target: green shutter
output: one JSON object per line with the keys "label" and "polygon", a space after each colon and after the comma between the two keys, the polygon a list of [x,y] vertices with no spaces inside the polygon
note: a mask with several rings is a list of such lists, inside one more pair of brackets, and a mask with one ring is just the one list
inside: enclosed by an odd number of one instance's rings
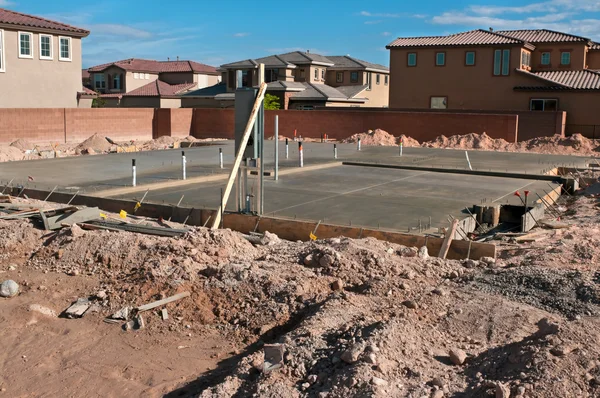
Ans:
{"label": "green shutter", "polygon": [[502,51],[500,50],[495,50],[494,53],[494,69],[493,74],[497,76],[498,74],[499,76],[501,72],[501,68],[502,60],[501,61]]}
{"label": "green shutter", "polygon": [[510,50],[503,50],[502,63],[502,75],[509,75],[510,67]]}

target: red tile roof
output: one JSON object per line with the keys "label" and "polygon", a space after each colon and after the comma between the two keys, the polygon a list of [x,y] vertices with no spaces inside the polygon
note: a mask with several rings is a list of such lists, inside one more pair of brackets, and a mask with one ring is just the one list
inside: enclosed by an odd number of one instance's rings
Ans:
{"label": "red tile roof", "polygon": [[[518,71],[525,74],[553,85],[552,87],[556,89],[583,90],[600,90],[600,72],[585,69],[581,70],[546,71],[532,73],[517,69]],[[517,87],[521,89],[525,87]]]}
{"label": "red tile roof", "polygon": [[590,46],[590,50],[600,50],[600,43],[594,42],[592,42]]}
{"label": "red tile roof", "polygon": [[20,27],[33,28],[44,30],[58,31],[72,34],[73,36],[82,37],[88,36],[90,32],[87,30],[79,28],[69,25],[35,16],[29,15],[0,8],[0,24],[13,25],[18,28]]}
{"label": "red tile roof", "polygon": [[218,73],[215,67],[203,64],[193,61],[160,61],[131,58],[127,59],[95,66],[88,69],[91,72],[100,72],[112,66],[117,66],[127,71],[134,72],[163,73],[176,72],[190,72],[217,75]]}
{"label": "red tile roof", "polygon": [[165,82],[159,80],[155,80],[155,81],[124,94],[122,96],[138,96],[147,97],[162,96],[160,97],[169,96],[175,96],[181,93],[189,90],[196,87],[197,83],[187,83],[181,84],[171,85]]}
{"label": "red tile roof", "polygon": [[83,87],[82,89],[82,93],[89,95],[96,95],[98,94],[94,91],[86,87]]}
{"label": "red tile roof", "polygon": [[544,29],[534,29],[532,30],[511,30],[497,31],[497,33],[532,43],[534,44],[539,43],[573,42],[587,42],[590,40],[583,37],[561,32]]}
{"label": "red tile roof", "polygon": [[426,47],[449,46],[463,46],[486,45],[511,44],[527,44],[522,40],[486,30],[479,29],[445,36],[412,37],[404,38],[398,38],[385,47],[387,48],[408,47]]}

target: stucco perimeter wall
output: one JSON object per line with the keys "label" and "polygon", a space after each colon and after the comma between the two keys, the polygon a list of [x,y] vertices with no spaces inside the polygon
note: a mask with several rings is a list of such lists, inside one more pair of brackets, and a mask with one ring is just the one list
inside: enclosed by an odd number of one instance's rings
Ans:
{"label": "stucco perimeter wall", "polygon": [[[344,139],[353,134],[371,129],[381,128],[396,136],[405,134],[421,141],[431,140],[442,134],[448,136],[452,135],[485,132],[493,138],[502,138],[510,142],[517,141],[518,116],[507,114],[502,115],[486,114],[463,114],[422,112],[340,111],[306,111],[287,110],[283,111],[265,111],[265,136],[274,135],[274,116],[279,115],[279,134],[292,138],[294,129],[303,137],[319,138],[323,132],[333,139]],[[198,138],[218,137],[233,138],[234,122],[234,111],[230,109],[194,109],[192,135]]]}

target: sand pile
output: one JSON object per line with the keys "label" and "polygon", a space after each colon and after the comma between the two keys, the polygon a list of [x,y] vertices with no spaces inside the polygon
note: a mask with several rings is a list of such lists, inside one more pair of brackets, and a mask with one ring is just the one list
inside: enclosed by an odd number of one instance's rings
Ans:
{"label": "sand pile", "polygon": [[417,147],[421,146],[419,142],[415,139],[404,134],[402,134],[398,137],[397,142],[398,146],[401,140],[402,142],[403,147]]}
{"label": "sand pile", "polygon": [[425,142],[421,145],[424,147],[433,148],[469,149],[475,149],[493,151],[503,151],[510,150],[511,144],[503,139],[495,139],[490,137],[485,132],[481,134],[472,133],[464,135],[456,135],[449,137],[442,135],[431,141]]}
{"label": "sand pile", "polygon": [[101,152],[99,153],[108,152],[111,148],[112,144],[107,141],[106,138],[96,133],[84,141],[77,145],[76,150],[82,151],[87,151],[90,149],[94,152]]}
{"label": "sand pile", "polygon": [[13,161],[24,160],[26,156],[23,151],[15,147],[11,146],[0,146],[0,162]]}
{"label": "sand pile", "polygon": [[30,150],[34,149],[34,144],[33,144],[26,140],[21,138],[20,138],[10,144],[11,147],[14,147],[22,151]]}
{"label": "sand pile", "polygon": [[341,141],[344,143],[356,143],[360,138],[361,142],[361,145],[382,146],[393,146],[397,145],[397,141],[396,137],[381,129],[377,129],[371,130],[365,133],[358,133],[351,136]]}
{"label": "sand pile", "polygon": [[528,151],[555,154],[568,154],[581,155],[598,154],[600,151],[600,140],[595,140],[589,139],[579,134],[575,134],[568,137],[562,137],[559,135],[555,135],[551,137],[540,137],[521,142],[516,145],[516,149],[522,151]]}

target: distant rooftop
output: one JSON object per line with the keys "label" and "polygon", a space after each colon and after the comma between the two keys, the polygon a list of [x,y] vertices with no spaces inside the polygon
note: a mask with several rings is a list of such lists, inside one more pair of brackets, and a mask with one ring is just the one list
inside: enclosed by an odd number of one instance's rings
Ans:
{"label": "distant rooftop", "polygon": [[566,33],[543,29],[532,29],[530,30],[511,30],[495,31],[497,33],[512,37],[535,44],[539,43],[574,42],[589,42],[590,40],[586,38]]}
{"label": "distant rooftop", "polygon": [[[600,90],[600,72],[586,69],[582,70],[545,71],[543,71],[534,73],[521,70],[518,70],[519,72],[536,78],[546,83],[550,83],[551,86],[538,87],[539,89],[564,90]],[[521,86],[516,89],[525,89],[525,86]]]}
{"label": "distant rooftop", "polygon": [[411,47],[426,47],[449,46],[472,46],[487,45],[510,44],[527,44],[524,40],[508,36],[487,30],[480,29],[453,34],[445,36],[436,36],[414,37],[398,38],[386,46],[386,48]]}
{"label": "distant rooftop", "polygon": [[133,58],[122,60],[95,66],[88,69],[89,72],[100,72],[112,66],[116,66],[127,71],[136,72],[159,73],[182,72],[190,72],[207,74],[212,75],[217,75],[218,73],[215,67],[188,60],[168,61],[159,61]]}
{"label": "distant rooftop", "polygon": [[88,36],[90,32],[87,30],[62,23],[35,16],[21,13],[1,8],[0,9],[0,24],[7,25],[12,25],[16,28],[24,27],[29,28],[33,28],[39,30],[47,30],[63,32],[71,34],[72,36],[83,37]]}

